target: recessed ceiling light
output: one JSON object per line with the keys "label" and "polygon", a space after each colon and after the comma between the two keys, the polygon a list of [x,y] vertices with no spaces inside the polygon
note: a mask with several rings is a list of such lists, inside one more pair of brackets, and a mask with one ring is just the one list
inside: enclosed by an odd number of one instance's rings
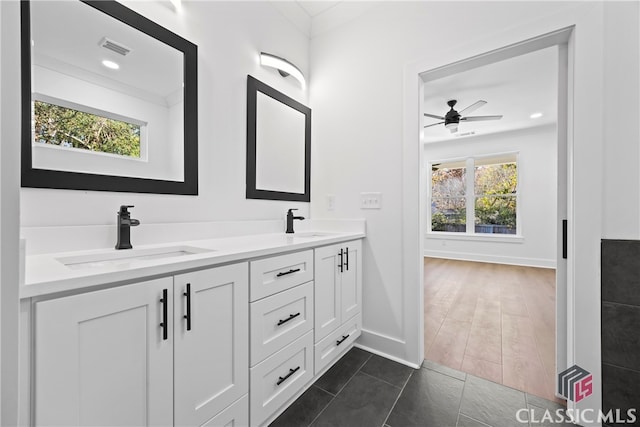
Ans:
{"label": "recessed ceiling light", "polygon": [[541,112],[537,112],[530,115],[531,120],[532,119],[536,119],[542,117],[543,114]]}
{"label": "recessed ceiling light", "polygon": [[109,60],[103,60],[102,63],[105,67],[112,69],[118,69],[120,68],[119,64]]}

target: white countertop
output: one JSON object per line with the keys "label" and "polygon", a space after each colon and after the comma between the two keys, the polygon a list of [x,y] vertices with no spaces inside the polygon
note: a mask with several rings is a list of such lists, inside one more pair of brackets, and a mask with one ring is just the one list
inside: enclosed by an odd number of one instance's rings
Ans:
{"label": "white countertop", "polygon": [[233,262],[238,262],[260,257],[338,243],[366,237],[364,232],[320,232],[320,236],[302,237],[313,233],[308,231],[297,236],[278,233],[177,242],[166,244],[143,245],[137,246],[130,253],[155,249],[183,247],[190,247],[205,250],[204,252],[167,258],[140,260],[129,264],[125,262],[114,265],[107,265],[82,269],[72,269],[57,259],[83,257],[100,254],[127,253],[128,250],[102,249],[34,255],[26,256],[25,275],[25,284],[20,287],[20,298],[26,298],[110,284],[120,284],[146,280],[155,277],[171,275],[183,271],[208,267]]}

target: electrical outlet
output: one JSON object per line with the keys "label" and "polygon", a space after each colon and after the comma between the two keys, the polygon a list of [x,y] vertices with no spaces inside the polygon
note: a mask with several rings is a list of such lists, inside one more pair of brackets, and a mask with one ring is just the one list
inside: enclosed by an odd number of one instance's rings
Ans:
{"label": "electrical outlet", "polygon": [[335,195],[331,194],[327,194],[326,197],[326,202],[327,210],[330,211],[334,211],[335,209]]}
{"label": "electrical outlet", "polygon": [[380,192],[368,192],[364,193],[360,193],[361,201],[360,205],[361,209],[381,209],[382,195]]}

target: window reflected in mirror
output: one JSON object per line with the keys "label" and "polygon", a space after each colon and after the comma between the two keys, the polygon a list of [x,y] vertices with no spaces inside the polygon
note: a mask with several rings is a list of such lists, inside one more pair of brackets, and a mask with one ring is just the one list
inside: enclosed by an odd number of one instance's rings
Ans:
{"label": "window reflected in mirror", "polygon": [[23,118],[22,186],[29,187],[183,194],[197,194],[197,49],[195,45],[115,1],[21,1],[22,15],[23,115],[31,117],[30,122]]}

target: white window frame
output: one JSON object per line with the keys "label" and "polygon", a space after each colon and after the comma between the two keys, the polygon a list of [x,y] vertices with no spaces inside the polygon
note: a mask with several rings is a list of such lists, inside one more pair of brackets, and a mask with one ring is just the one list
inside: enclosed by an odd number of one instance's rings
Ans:
{"label": "white window frame", "polygon": [[[496,153],[461,157],[429,161],[428,166],[427,200],[428,204],[427,213],[427,218],[426,237],[432,239],[463,240],[486,241],[512,243],[521,243],[525,240],[522,234],[521,213],[520,159],[519,152],[502,152]],[[507,156],[515,156],[517,179],[516,196],[516,234],[512,235],[501,234],[479,233],[475,233],[475,201],[476,197],[475,188],[475,160],[505,157]],[[435,231],[431,230],[432,224],[432,210],[431,208],[433,191],[432,186],[432,166],[437,165],[451,163],[459,163],[465,161],[465,185],[466,221],[466,232],[457,232]]]}

